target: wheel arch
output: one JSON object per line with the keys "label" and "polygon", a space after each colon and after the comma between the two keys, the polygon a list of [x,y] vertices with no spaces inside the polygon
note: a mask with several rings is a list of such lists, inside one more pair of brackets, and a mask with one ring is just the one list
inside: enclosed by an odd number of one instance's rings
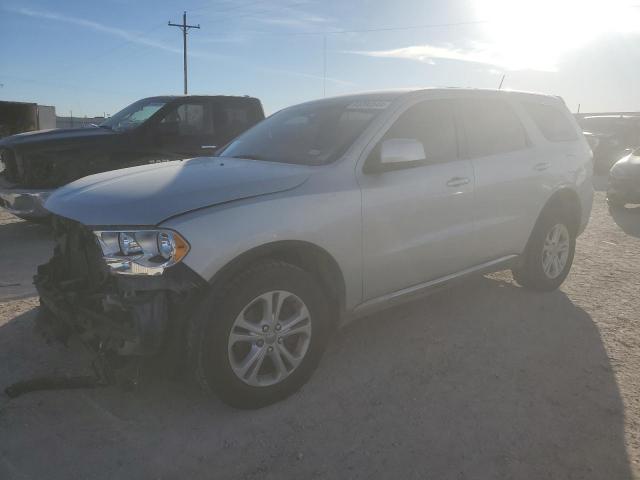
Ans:
{"label": "wheel arch", "polygon": [[550,211],[561,211],[567,215],[571,222],[569,226],[576,237],[580,228],[582,213],[582,207],[578,193],[573,189],[569,187],[561,187],[552,194],[545,204],[540,213],[537,221]]}
{"label": "wheel arch", "polygon": [[336,320],[344,312],[346,299],[346,286],[344,276],[339,265],[333,256],[323,248],[313,243],[299,240],[285,240],[268,243],[258,246],[239,254],[216,272],[213,277],[209,279],[209,284],[213,287],[225,283],[238,273],[253,264],[265,259],[274,259],[295,265],[315,276],[335,307]]}
{"label": "wheel arch", "polygon": [[579,232],[582,212],[582,208],[578,194],[574,189],[565,186],[558,189],[552,193],[540,211],[530,232],[525,246],[524,253],[528,250],[531,239],[544,216],[553,211],[560,211],[566,213],[571,220],[570,227],[573,234],[577,236]]}

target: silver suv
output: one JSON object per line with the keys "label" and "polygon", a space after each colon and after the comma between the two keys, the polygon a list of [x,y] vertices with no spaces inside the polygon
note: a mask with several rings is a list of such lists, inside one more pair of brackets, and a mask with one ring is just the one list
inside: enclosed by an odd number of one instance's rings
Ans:
{"label": "silver suv", "polygon": [[591,150],[562,100],[551,96],[490,90],[428,89],[360,94],[310,102],[281,110],[229,143],[217,156],[138,167],[92,175],[61,188],[45,204],[54,215],[57,246],[52,261],[39,267],[35,281],[42,299],[40,321],[63,340],[75,333],[115,366],[124,360],[175,363],[185,357],[200,384],[236,407],[255,408],[284,398],[302,386],[316,367],[332,330],[346,321],[419,296],[464,275],[510,268],[521,286],[544,291],[558,289],[571,268],[576,238],[586,227],[593,199]]}

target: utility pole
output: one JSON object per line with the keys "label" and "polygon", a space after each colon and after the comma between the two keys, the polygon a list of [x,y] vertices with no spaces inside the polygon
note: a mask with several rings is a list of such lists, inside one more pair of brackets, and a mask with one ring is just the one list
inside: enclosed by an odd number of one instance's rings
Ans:
{"label": "utility pole", "polygon": [[187,79],[187,33],[189,29],[193,28],[200,29],[200,25],[188,25],[186,19],[186,10],[183,13],[183,24],[175,24],[168,21],[168,26],[178,27],[182,30],[183,34],[183,55],[184,77],[184,92],[185,96],[188,92]]}

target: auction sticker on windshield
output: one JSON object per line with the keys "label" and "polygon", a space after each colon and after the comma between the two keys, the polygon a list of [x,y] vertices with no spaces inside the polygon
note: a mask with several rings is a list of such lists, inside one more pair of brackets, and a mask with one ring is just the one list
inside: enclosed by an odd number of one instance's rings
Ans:
{"label": "auction sticker on windshield", "polygon": [[353,109],[362,110],[383,110],[387,108],[391,103],[390,101],[374,100],[366,100],[364,101],[357,101],[350,104],[345,108],[348,110],[355,110]]}

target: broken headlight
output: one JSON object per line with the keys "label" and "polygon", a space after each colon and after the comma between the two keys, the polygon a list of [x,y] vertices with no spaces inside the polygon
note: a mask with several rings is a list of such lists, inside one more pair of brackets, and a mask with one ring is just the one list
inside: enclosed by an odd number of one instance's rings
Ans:
{"label": "broken headlight", "polygon": [[113,274],[138,275],[161,275],[165,269],[179,262],[186,256],[190,247],[186,240],[173,230],[158,229],[156,230],[98,231],[94,232],[106,263]]}

